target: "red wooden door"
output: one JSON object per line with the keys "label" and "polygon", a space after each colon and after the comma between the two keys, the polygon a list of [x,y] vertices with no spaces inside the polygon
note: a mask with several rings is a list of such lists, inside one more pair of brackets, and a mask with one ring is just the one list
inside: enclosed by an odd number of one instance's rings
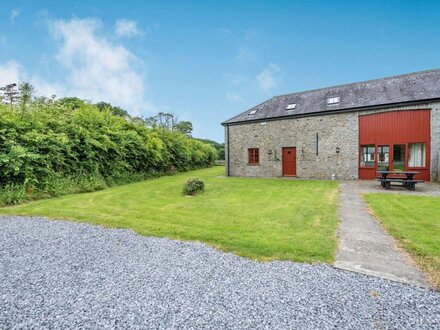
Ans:
{"label": "red wooden door", "polygon": [[294,147],[287,147],[282,149],[282,175],[285,176],[296,176],[296,148]]}

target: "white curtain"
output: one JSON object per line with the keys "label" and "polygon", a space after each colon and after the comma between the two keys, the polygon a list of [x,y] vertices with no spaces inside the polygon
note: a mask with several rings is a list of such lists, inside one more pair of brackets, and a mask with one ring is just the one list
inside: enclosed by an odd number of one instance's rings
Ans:
{"label": "white curtain", "polygon": [[409,144],[409,153],[408,166],[411,167],[425,167],[425,160],[426,156],[425,145],[424,143],[416,143],[412,144]]}

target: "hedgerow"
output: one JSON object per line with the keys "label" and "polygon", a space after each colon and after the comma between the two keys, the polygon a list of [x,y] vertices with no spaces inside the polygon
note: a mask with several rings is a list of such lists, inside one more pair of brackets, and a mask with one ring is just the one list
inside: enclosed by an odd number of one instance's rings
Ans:
{"label": "hedgerow", "polygon": [[214,148],[192,138],[185,134],[161,127],[148,127],[142,119],[117,115],[110,109],[75,99],[75,104],[65,99],[57,101],[41,98],[31,102],[26,106],[0,104],[0,196],[0,205],[17,203],[27,199],[57,196],[68,193],[85,192],[165,174],[170,168],[181,171],[210,166],[214,163],[216,152]]}

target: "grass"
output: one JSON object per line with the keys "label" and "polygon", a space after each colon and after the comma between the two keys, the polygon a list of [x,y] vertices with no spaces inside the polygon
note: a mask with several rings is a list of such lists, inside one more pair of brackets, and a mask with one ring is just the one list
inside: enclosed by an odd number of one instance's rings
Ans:
{"label": "grass", "polygon": [[[337,183],[329,181],[311,181],[218,177],[224,174],[224,167],[214,167],[111,188],[97,192],[71,195],[39,201],[12,207],[0,208],[0,213],[37,216],[45,216],[58,219],[68,219],[87,222],[113,228],[130,228],[141,234],[175,239],[205,242],[212,246],[243,256],[259,260],[288,260],[306,262],[333,262],[336,247],[337,205],[338,194]],[[194,197],[183,196],[182,187],[189,177],[201,177],[206,183],[205,192]]]}
{"label": "grass", "polygon": [[366,194],[365,199],[373,211],[376,216],[388,232],[399,240],[403,248],[408,251],[431,278],[433,283],[440,289],[440,197],[410,196],[405,195],[383,194]]}

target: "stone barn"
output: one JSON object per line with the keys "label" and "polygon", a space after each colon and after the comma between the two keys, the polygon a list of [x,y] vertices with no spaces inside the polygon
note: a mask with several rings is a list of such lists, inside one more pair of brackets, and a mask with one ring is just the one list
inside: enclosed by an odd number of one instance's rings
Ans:
{"label": "stone barn", "polygon": [[428,181],[439,181],[440,162],[440,69],[438,69],[355,83],[277,96],[270,99],[222,123],[225,129],[226,175],[231,176],[254,177],[289,177],[327,179],[374,179],[378,170],[404,170],[421,172],[416,178]]}

